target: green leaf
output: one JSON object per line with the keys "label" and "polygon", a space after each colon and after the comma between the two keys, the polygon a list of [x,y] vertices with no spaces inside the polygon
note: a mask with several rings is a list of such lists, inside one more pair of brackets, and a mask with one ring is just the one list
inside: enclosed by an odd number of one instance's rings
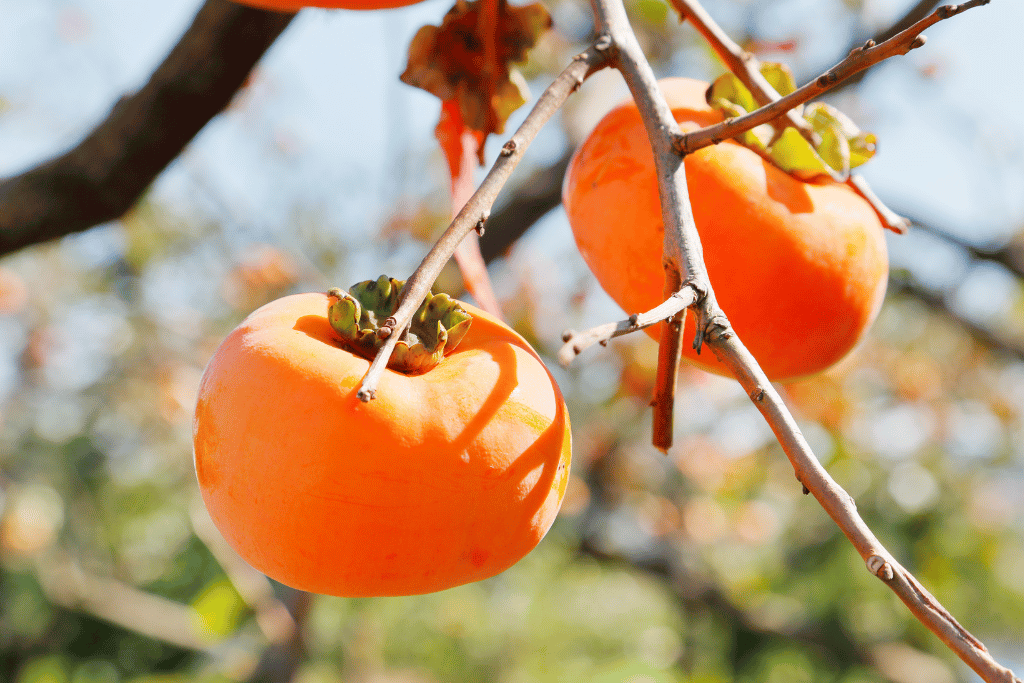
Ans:
{"label": "green leaf", "polygon": [[[876,137],[870,133],[863,132],[851,119],[834,107],[824,103],[815,103],[808,106],[804,116],[818,134],[824,139],[826,135],[842,137],[845,143],[829,142],[834,147],[845,145],[845,158],[840,159],[844,166],[835,165],[830,159],[829,163],[837,170],[855,168],[872,158],[875,152]],[[821,153],[828,159],[826,152]]]}
{"label": "green leaf", "polygon": [[751,93],[736,76],[731,73],[726,73],[716,79],[710,88],[707,97],[709,105],[721,111],[727,116],[738,116],[756,109],[757,105]]}
{"label": "green leaf", "polygon": [[665,24],[668,16],[668,4],[660,0],[638,0],[636,7],[641,18],[648,23],[654,26],[661,26]]}
{"label": "green leaf", "polygon": [[782,169],[801,178],[808,179],[824,174],[832,176],[831,170],[810,144],[798,131],[791,127],[787,127],[772,146],[770,153],[771,159]]}
{"label": "green leaf", "polygon": [[787,65],[781,63],[769,62],[761,63],[760,72],[781,97],[789,94],[796,90],[796,84],[791,71]]}
{"label": "green leaf", "polygon": [[192,606],[196,612],[199,630],[205,636],[213,640],[220,640],[234,633],[246,609],[246,606],[233,586],[226,578],[219,578],[206,585],[192,601]]}
{"label": "green leaf", "polygon": [[[789,173],[804,180],[827,176],[838,182],[844,182],[849,176],[850,170],[866,162],[874,155],[876,139],[873,134],[862,132],[853,121],[831,106],[821,103],[807,105],[803,115],[820,141],[816,147],[809,142],[793,127],[778,128],[782,122],[764,124],[735,137],[738,142],[768,157],[778,166]],[[734,74],[726,73],[715,80],[708,90],[707,102],[727,118],[741,116],[757,109],[757,104],[752,94]],[[797,89],[789,67],[778,63],[763,63],[760,69],[767,82],[783,97]]]}
{"label": "green leaf", "polygon": [[850,150],[850,164],[851,168],[856,168],[869,160],[875,155],[877,137],[871,133],[863,132],[848,139]]}
{"label": "green leaf", "polygon": [[849,176],[850,164],[850,148],[847,140],[838,126],[833,125],[824,127],[818,131],[821,137],[821,142],[818,146],[817,150],[822,159],[835,171],[841,175],[844,180]]}

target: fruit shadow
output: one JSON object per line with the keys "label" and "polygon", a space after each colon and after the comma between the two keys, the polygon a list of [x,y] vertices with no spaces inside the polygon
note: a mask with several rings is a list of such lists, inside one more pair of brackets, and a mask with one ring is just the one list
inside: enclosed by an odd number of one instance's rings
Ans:
{"label": "fruit shadow", "polygon": [[[541,473],[529,487],[529,492],[522,500],[531,516],[544,505],[553,482],[560,471],[562,445],[567,419],[565,407],[559,396],[555,415],[550,424],[541,430],[534,442],[506,467],[501,476],[495,478],[495,483],[515,490],[521,487],[534,471],[541,467]],[[489,424],[499,416],[517,385],[518,358],[512,347],[506,344],[497,344],[480,347],[472,345],[472,330],[463,342],[462,351],[472,349],[488,355],[499,369],[492,389],[473,416],[449,444],[452,453],[463,454]],[[320,342],[341,348],[341,342],[325,316],[306,315],[298,318],[293,328]],[[518,405],[513,407],[528,423],[541,416],[527,406]],[[348,398],[354,402],[359,401],[354,387]],[[519,346],[536,357],[531,348]],[[433,371],[444,371],[443,364]],[[387,368],[386,373],[399,373]],[[475,463],[482,468],[484,463]]]}

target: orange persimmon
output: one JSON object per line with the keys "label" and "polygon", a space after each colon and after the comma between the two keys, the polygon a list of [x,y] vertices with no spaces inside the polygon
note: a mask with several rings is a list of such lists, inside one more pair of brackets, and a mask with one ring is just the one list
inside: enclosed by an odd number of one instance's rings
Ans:
{"label": "orange persimmon", "polygon": [[[806,182],[789,175],[753,151],[731,140],[687,155],[685,165],[690,198],[707,268],[717,299],[736,332],[772,380],[785,380],[820,372],[843,358],[861,339],[881,308],[887,281],[888,263],[883,226],[871,205],[847,185],[829,179]],[[563,186],[563,203],[581,254],[607,293],[628,313],[648,311],[663,300],[664,274],[662,263],[663,226],[652,151],[635,104],[630,101],[618,106],[601,120],[573,157]],[[723,116],[705,103],[706,82],[671,77],[658,82],[676,118],[687,130],[720,122]],[[699,355],[692,349],[693,316],[688,316],[682,357],[707,370],[724,374],[728,371],[707,349]],[[660,335],[660,325],[647,329],[656,340]]]}
{"label": "orange persimmon", "polygon": [[363,404],[355,393],[370,362],[347,349],[326,315],[335,295],[312,293],[283,297],[253,312],[223,341],[207,367],[201,383],[194,424],[195,466],[204,502],[225,539],[250,564],[280,582],[306,591],[343,596],[405,595],[436,591],[489,577],[508,568],[535,547],[555,519],[568,479],[571,451],[569,420],[560,391],[539,357],[523,338],[491,315],[464,304],[473,320],[457,348],[432,368],[414,375],[386,369],[374,399]]}
{"label": "orange persimmon", "polygon": [[296,12],[306,7],[315,7],[333,9],[366,10],[375,10],[402,7],[414,4],[422,0],[233,0],[236,2],[261,9],[284,12]]}

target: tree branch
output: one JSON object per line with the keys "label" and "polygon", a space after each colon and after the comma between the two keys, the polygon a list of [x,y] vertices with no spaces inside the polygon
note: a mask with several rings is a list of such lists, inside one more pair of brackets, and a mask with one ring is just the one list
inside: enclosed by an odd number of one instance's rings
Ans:
{"label": "tree branch", "polygon": [[[744,50],[730,38],[696,0],[671,0],[683,19],[690,21],[731,71],[743,82],[759,106],[765,106],[780,99],[780,95],[768,82],[760,70],[761,64],[757,57]],[[845,182],[871,205],[887,228],[901,234],[909,227],[909,221],[886,206],[872,190],[864,177],[854,173]],[[794,128],[817,150],[820,140],[808,122],[797,114],[796,110],[791,109],[785,112],[783,119],[786,124]]]}
{"label": "tree branch", "polygon": [[777,118],[786,111],[805,103],[823,94],[854,74],[890,57],[901,55],[924,45],[926,39],[921,33],[933,24],[978,6],[986,5],[991,0],[969,0],[959,5],[945,5],[885,42],[877,44],[870,40],[862,46],[851,51],[847,57],[820,76],[786,96],[747,114],[698,130],[679,136],[676,143],[681,154],[688,154],[707,146],[718,143]]}
{"label": "tree branch", "polygon": [[[592,0],[597,32],[609,37],[612,43],[612,63],[622,74],[638,109],[653,151],[664,227],[663,258],[666,300],[675,293],[694,302],[692,306],[697,317],[696,330],[703,330],[704,322],[712,317],[717,306],[703,260],[703,251],[690,205],[686,175],[682,157],[673,142],[681,136],[681,130],[657,84],[656,78],[632,30],[621,0]],[[679,356],[681,348],[682,313],[666,319],[662,327],[658,366],[653,399],[653,444],[664,451],[672,442],[672,417]]]}
{"label": "tree branch", "polygon": [[295,14],[269,12],[250,8],[225,0],[207,0],[184,35],[141,90],[118,101],[107,118],[73,149],[22,174],[0,182],[0,254],[6,254],[26,246],[81,231],[120,216],[132,206],[159,173],[173,160],[204,125],[228,104],[257,61],[291,21]]}
{"label": "tree branch", "polygon": [[[822,93],[854,73],[888,57],[903,53],[925,44],[921,32],[930,25],[975,6],[987,4],[988,0],[970,0],[959,6],[945,6],[879,46],[869,42],[813,82],[789,95],[752,113],[682,136],[629,26],[621,0],[593,0],[596,29],[612,40],[612,64],[624,74],[645,126],[654,154],[665,229],[664,259],[667,290],[674,284],[695,288],[696,346],[704,341],[737,378],[769,424],[794,467],[799,481],[817,500],[858,551],[871,572],[885,582],[904,602],[914,615],[987,682],[1019,683],[1013,672],[995,662],[982,643],[961,626],[878,541],[858,513],[853,499],[832,479],[813,454],[788,409],[755,360],[736,335],[714,299],[707,277],[689,202],[682,157],[701,147],[716,143],[770,120]],[[663,335],[659,364],[659,397],[666,341]],[[661,422],[656,402],[655,426]]]}
{"label": "tree branch", "polygon": [[[930,14],[939,3],[939,0],[920,0],[911,7],[897,21],[869,38],[863,37],[848,49],[853,49],[869,40],[879,43],[886,41]],[[836,91],[860,83],[866,75],[866,72],[862,71],[855,74],[837,86]]]}
{"label": "tree branch", "polygon": [[[762,106],[779,99],[779,95],[760,71],[760,62],[755,55],[743,49],[728,36],[699,3],[694,0],[670,0],[680,15],[680,20],[689,21],[712,48],[725,65],[727,69],[738,77],[751,93],[758,104]],[[799,116],[796,111],[791,109],[785,112],[782,117],[788,125],[797,129],[813,146],[817,146],[816,135],[808,122]]]}
{"label": "tree branch", "polygon": [[626,320],[604,324],[582,332],[568,331],[562,336],[564,344],[556,356],[562,365],[569,365],[575,357],[595,344],[605,345],[613,338],[641,330],[676,316],[694,303],[695,295],[691,287],[671,295],[667,300],[648,312],[632,315]]}
{"label": "tree branch", "polygon": [[952,616],[882,545],[857,512],[855,501],[831,477],[814,455],[781,398],[752,356],[735,335],[724,333],[708,340],[708,344],[719,359],[728,366],[767,421],[794,468],[798,480],[818,501],[863,558],[868,569],[890,587],[907,606],[913,614],[988,683],[1021,683],[1012,671],[995,661],[982,643],[958,623]]}

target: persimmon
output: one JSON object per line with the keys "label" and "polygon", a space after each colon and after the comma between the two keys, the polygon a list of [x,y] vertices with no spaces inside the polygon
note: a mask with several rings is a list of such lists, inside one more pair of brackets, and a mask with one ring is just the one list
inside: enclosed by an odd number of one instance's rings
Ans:
{"label": "persimmon", "polygon": [[[219,346],[202,377],[194,423],[195,466],[202,496],[213,520],[232,547],[253,566],[282,583],[311,592],[345,596],[386,596],[431,592],[490,577],[511,566],[537,545],[556,517],[568,480],[571,452],[570,421],[558,387],[537,354],[521,336],[494,317],[465,303],[459,310],[442,300],[443,324],[430,320],[435,304],[420,308],[427,321],[417,332],[427,347],[435,340],[448,354],[435,365],[414,360],[412,370],[386,370],[373,401],[361,402],[355,393],[370,363],[346,337],[345,325],[368,317],[350,295],[334,290],[283,297],[251,313]],[[390,285],[384,278],[363,284],[378,293]],[[354,333],[369,341],[380,336],[364,328]],[[395,300],[395,287],[382,298]],[[418,344],[405,355],[424,351]]]}
{"label": "persimmon", "polygon": [[[707,269],[717,300],[738,334],[772,380],[786,380],[821,372],[843,358],[861,339],[880,310],[887,284],[888,262],[883,226],[871,205],[847,185],[830,179],[803,181],[778,168],[757,153],[731,140],[686,156],[685,167],[690,199]],[[629,314],[649,310],[664,299],[663,226],[652,151],[636,106],[631,100],[616,107],[600,121],[572,158],[563,187],[563,203],[579,250],[605,291]],[[686,130],[718,123],[724,117],[704,101],[708,84],[681,77],[658,82],[676,118]],[[692,348],[693,316],[687,316],[683,358],[705,369],[727,375],[725,367],[707,350],[698,355]],[[656,340],[660,334],[660,324],[647,329]]]}
{"label": "persimmon", "polygon": [[414,4],[422,0],[233,0],[236,2],[261,9],[285,12],[296,12],[306,7],[313,7],[333,9],[364,10],[375,10],[402,7]]}

